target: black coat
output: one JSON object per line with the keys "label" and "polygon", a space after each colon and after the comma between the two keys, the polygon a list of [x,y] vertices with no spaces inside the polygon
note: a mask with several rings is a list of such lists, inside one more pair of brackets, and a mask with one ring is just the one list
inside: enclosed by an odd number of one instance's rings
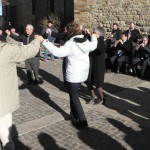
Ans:
{"label": "black coat", "polygon": [[119,42],[116,47],[116,50],[122,50],[123,51],[123,55],[128,55],[126,56],[132,57],[133,52],[132,51],[132,42],[130,40],[126,40],[123,44]]}
{"label": "black coat", "polygon": [[127,30],[126,32],[131,34],[130,38],[128,39],[131,41],[137,43],[138,39],[141,39],[141,35],[138,29],[135,29],[131,30]]}
{"label": "black coat", "polygon": [[68,41],[69,40],[68,35],[67,33],[60,33],[52,31],[51,34],[51,36],[55,37],[57,41],[58,40],[60,44],[60,45],[64,45],[66,41]]}
{"label": "black coat", "polygon": [[111,34],[113,35],[113,39],[114,38],[117,40],[121,39],[121,35],[122,33],[120,29],[115,29],[117,30],[112,30]]}
{"label": "black coat", "polygon": [[97,87],[97,88],[102,87],[102,86],[104,82],[105,65],[105,51],[106,47],[105,49],[104,37],[100,37],[99,39],[98,37],[98,44],[96,50],[95,49],[92,53],[91,51],[89,55],[90,59],[90,65],[89,76],[87,82],[88,83],[93,85]]}

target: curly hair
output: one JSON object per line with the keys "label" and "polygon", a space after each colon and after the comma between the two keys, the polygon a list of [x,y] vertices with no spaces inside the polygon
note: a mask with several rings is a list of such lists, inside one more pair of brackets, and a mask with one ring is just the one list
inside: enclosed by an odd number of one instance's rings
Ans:
{"label": "curly hair", "polygon": [[77,24],[77,23],[73,21],[69,23],[66,28],[69,36],[72,37],[73,36],[82,34],[81,31],[81,25]]}

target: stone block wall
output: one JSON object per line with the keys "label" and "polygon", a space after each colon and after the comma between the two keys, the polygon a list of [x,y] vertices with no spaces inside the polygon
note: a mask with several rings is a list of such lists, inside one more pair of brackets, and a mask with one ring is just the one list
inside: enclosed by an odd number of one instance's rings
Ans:
{"label": "stone block wall", "polygon": [[76,21],[82,24],[87,27],[90,27],[96,24],[98,24],[104,27],[105,27],[107,33],[109,34],[111,29],[111,27],[114,22],[118,23],[121,29],[124,30],[128,29],[130,21],[136,21],[137,27],[141,32],[145,33],[149,33],[150,31],[150,0],[74,0],[75,6],[74,10],[75,20]]}

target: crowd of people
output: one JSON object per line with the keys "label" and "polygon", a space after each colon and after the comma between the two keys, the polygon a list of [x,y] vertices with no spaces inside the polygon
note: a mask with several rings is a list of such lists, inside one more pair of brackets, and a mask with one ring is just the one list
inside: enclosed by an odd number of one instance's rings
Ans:
{"label": "crowd of people", "polygon": [[149,72],[150,60],[150,44],[148,35],[142,35],[138,29],[136,29],[136,24],[135,22],[131,22],[128,30],[124,31],[121,31],[119,28],[118,24],[114,23],[113,26],[111,37],[108,37],[106,40],[106,58],[107,66],[106,64],[107,69],[110,69],[110,71],[114,71],[115,73],[119,73],[124,71],[127,74],[133,75],[138,77],[143,78],[144,76],[145,71],[148,70]]}
{"label": "crowd of people", "polygon": [[51,59],[54,60],[54,57],[58,57],[63,58],[63,67],[64,86],[67,90],[70,98],[70,118],[73,124],[78,127],[87,127],[88,123],[79,98],[79,89],[82,82],[86,84],[91,96],[87,104],[91,103],[94,104],[105,104],[106,102],[103,91],[104,76],[106,69],[119,73],[124,69],[128,74],[131,73],[137,76],[137,71],[141,66],[140,77],[143,77],[146,70],[150,64],[150,47],[148,35],[143,35],[135,28],[136,26],[135,22],[131,22],[128,30],[122,32],[119,28],[118,24],[114,22],[112,29],[111,36],[106,38],[105,35],[105,28],[98,26],[93,27],[92,31],[73,21],[67,25],[62,33],[59,33],[57,29],[54,27],[53,23],[50,19],[39,36],[34,31],[33,25],[27,23],[24,36],[17,33],[16,34],[15,27],[5,31],[6,37],[3,36],[2,30],[0,30],[0,72],[1,70],[0,79],[0,89],[1,93],[0,98],[0,140],[4,149],[9,149],[14,150],[14,145],[11,139],[10,132],[12,124],[12,112],[16,110],[19,106],[18,84],[16,67],[18,62],[25,61],[26,70],[28,81],[27,85],[33,84],[36,86],[39,82],[40,53],[40,45],[44,45],[44,62],[47,62],[48,51],[51,55]]}

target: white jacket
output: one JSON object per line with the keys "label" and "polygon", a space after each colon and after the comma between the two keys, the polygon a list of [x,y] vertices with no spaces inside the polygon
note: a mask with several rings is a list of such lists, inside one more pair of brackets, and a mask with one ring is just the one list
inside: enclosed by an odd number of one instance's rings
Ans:
{"label": "white jacket", "polygon": [[81,35],[76,35],[78,36],[75,36],[65,43],[65,45],[59,48],[53,45],[53,44],[46,40],[42,43],[45,48],[55,56],[60,57],[66,57],[67,55],[67,59],[66,76],[66,81],[74,83],[84,82],[83,81],[87,80],[89,69],[89,52],[95,50],[97,46],[97,39],[95,35],[94,34],[91,38],[91,42],[88,40],[82,43],[78,43],[74,41],[74,38],[82,38],[85,36]]}

